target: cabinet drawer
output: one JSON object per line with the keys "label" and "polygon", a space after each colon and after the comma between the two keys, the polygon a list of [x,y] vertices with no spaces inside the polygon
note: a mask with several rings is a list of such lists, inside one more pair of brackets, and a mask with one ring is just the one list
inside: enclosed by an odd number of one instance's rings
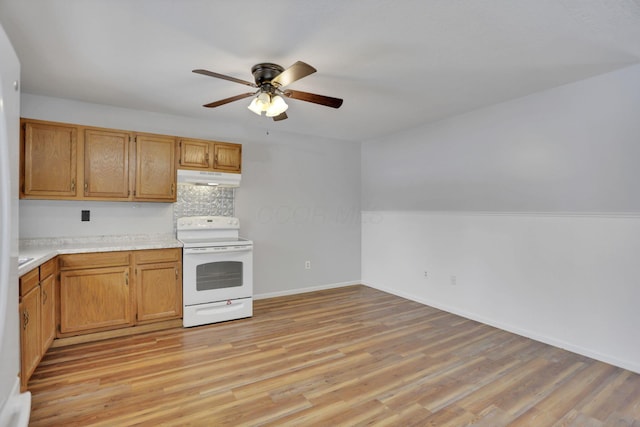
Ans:
{"label": "cabinet drawer", "polygon": [[126,251],[120,251],[118,252],[105,252],[93,253],[77,254],[61,255],[59,265],[61,270],[80,269],[114,266],[129,265],[130,261],[130,252]]}
{"label": "cabinet drawer", "polygon": [[31,290],[36,287],[39,283],[39,270],[40,269],[36,268],[20,277],[19,281],[20,285],[20,296],[23,297]]}
{"label": "cabinet drawer", "polygon": [[180,248],[172,248],[168,249],[146,250],[134,251],[135,261],[136,264],[144,264],[164,262],[175,262],[180,261],[182,252]]}
{"label": "cabinet drawer", "polygon": [[42,265],[40,267],[40,280],[43,280],[49,276],[55,273],[57,260],[55,258],[48,261]]}

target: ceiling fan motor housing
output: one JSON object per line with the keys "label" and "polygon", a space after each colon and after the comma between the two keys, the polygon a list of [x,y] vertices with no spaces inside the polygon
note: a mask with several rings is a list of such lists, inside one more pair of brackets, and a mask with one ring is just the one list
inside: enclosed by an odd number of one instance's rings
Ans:
{"label": "ceiling fan motor housing", "polygon": [[270,83],[273,79],[284,71],[284,68],[279,65],[271,63],[261,63],[253,66],[251,70],[257,85],[261,86],[266,83]]}

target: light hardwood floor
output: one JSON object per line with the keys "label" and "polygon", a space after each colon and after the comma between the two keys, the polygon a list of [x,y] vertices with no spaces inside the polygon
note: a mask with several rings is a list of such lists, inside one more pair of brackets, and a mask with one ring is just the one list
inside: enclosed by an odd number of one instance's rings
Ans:
{"label": "light hardwood floor", "polygon": [[640,426],[640,375],[363,286],[348,287],[256,301],[253,318],[187,329],[178,328],[141,335],[50,349],[28,384],[33,396],[31,426],[146,426],[169,425],[215,426],[288,426],[388,425],[393,426]]}

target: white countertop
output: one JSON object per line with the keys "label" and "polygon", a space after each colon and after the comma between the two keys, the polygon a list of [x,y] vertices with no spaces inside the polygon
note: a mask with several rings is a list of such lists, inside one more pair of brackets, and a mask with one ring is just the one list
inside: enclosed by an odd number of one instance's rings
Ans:
{"label": "white countertop", "polygon": [[137,250],[172,248],[182,248],[182,243],[176,239],[174,235],[164,234],[155,234],[151,235],[96,236],[93,237],[32,239],[20,240],[19,258],[31,258],[33,259],[19,266],[18,275],[21,276],[60,254],[67,254],[101,252]]}

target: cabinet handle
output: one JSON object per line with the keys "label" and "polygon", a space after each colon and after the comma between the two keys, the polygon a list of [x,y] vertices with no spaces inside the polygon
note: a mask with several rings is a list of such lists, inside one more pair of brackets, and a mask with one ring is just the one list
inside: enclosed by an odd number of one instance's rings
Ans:
{"label": "cabinet handle", "polygon": [[48,296],[47,292],[43,290],[43,299],[42,304],[45,305],[47,301],[48,297]]}
{"label": "cabinet handle", "polygon": [[175,187],[175,183],[172,183],[171,188],[171,195],[174,195]]}
{"label": "cabinet handle", "polygon": [[175,275],[177,281],[178,279],[178,270],[179,269],[175,268]]}
{"label": "cabinet handle", "polygon": [[73,178],[71,182],[71,191],[75,191],[75,178]]}
{"label": "cabinet handle", "polygon": [[127,271],[125,274],[125,283],[127,287],[129,284],[129,274]]}
{"label": "cabinet handle", "polygon": [[29,322],[29,316],[28,311],[26,308],[23,312],[23,330],[26,330],[27,326]]}
{"label": "cabinet handle", "polygon": [[84,184],[84,189],[85,193],[87,192],[88,188],[88,183],[86,180]]}

